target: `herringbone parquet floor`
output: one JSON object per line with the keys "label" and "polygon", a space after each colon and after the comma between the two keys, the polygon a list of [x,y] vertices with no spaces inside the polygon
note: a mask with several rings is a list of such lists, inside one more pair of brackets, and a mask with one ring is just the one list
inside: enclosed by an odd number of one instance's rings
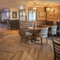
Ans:
{"label": "herringbone parquet floor", "polygon": [[[15,34],[13,35],[9,35],[4,37],[0,39],[0,60],[53,60],[53,50],[52,43],[49,39],[48,44],[44,41],[43,40],[43,44],[41,46],[40,43],[36,42],[35,44],[32,43],[31,45],[29,42],[25,43],[20,41],[20,37],[19,34]],[[37,44],[36,45],[36,43],[37,43]]]}
{"label": "herringbone parquet floor", "polygon": [[41,46],[40,41],[38,43],[38,41],[35,43],[31,43],[31,45],[29,40],[27,43],[23,42],[21,42],[20,35],[19,36],[18,31],[13,31],[15,30],[11,31],[13,30],[8,30],[4,28],[0,28],[0,37],[1,35],[0,40],[0,60],[53,60],[53,56],[54,58],[53,53],[53,47],[52,42],[50,38],[48,38],[48,43],[46,43],[45,39],[43,39],[43,43]]}

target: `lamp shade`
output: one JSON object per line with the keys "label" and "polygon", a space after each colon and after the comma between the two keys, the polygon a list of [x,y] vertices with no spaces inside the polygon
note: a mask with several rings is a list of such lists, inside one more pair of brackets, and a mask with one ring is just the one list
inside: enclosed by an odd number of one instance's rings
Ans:
{"label": "lamp shade", "polygon": [[34,7],[33,6],[33,10],[36,10],[38,8]]}
{"label": "lamp shade", "polygon": [[50,11],[50,8],[48,7],[44,7],[44,11]]}
{"label": "lamp shade", "polygon": [[50,8],[48,7],[47,6],[46,11],[50,11]]}

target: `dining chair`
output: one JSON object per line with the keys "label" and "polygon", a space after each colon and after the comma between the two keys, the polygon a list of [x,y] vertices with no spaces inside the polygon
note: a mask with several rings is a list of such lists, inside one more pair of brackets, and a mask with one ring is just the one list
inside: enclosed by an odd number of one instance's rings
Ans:
{"label": "dining chair", "polygon": [[27,31],[26,28],[21,27],[20,30],[21,41],[22,41],[24,37],[25,41],[26,42],[27,42],[29,37],[31,37],[31,42],[32,40],[32,33]]}
{"label": "dining chair", "polygon": [[57,38],[57,25],[53,26],[52,26],[50,31],[48,33],[51,37],[52,41],[53,40],[53,36],[56,36],[56,40]]}
{"label": "dining chair", "polygon": [[54,60],[60,60],[60,42],[56,40],[52,40],[53,44],[54,54]]}
{"label": "dining chair", "polygon": [[60,38],[60,26],[59,24],[57,31],[57,34]]}
{"label": "dining chair", "polygon": [[41,45],[42,43],[42,38],[46,38],[46,42],[47,41],[48,33],[48,27],[44,27],[43,29],[42,27],[40,34],[39,32],[37,36],[41,38]]}

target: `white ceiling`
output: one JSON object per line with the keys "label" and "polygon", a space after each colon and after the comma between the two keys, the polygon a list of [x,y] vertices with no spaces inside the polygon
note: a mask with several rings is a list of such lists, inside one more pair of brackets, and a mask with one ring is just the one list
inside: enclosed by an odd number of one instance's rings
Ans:
{"label": "white ceiling", "polygon": [[35,3],[35,5],[38,6],[47,6],[47,5],[51,6],[55,6],[60,5],[60,0],[0,0],[0,9],[4,8],[15,7],[19,7],[21,5],[34,5],[34,1]]}

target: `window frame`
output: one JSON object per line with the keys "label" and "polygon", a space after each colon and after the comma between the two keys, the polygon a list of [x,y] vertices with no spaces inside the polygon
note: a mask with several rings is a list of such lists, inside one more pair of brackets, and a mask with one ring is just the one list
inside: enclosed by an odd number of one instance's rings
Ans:
{"label": "window frame", "polygon": [[[32,10],[33,12],[33,9],[28,9],[28,22],[29,20],[29,10]],[[30,20],[32,21],[36,21],[37,19],[37,9],[36,12],[36,20]]]}

